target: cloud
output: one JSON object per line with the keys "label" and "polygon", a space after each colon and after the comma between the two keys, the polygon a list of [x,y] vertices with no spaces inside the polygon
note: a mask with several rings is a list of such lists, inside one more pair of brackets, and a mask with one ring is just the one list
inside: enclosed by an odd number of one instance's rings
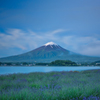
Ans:
{"label": "cloud", "polygon": [[5,33],[0,33],[0,48],[11,48],[16,47],[24,50],[25,49],[30,48],[28,49],[32,49],[38,47],[39,43],[42,45],[42,43],[44,43],[46,41],[57,39],[54,37],[54,34],[56,34],[60,32],[62,32],[65,30],[61,29],[55,30],[50,32],[42,33],[43,34],[36,33],[30,30],[27,31],[29,32],[25,32],[19,29],[9,29],[6,31],[6,35]]}
{"label": "cloud", "polygon": [[88,37],[90,36],[86,37],[88,36],[84,37],[79,37],[72,35],[74,36],[67,36],[62,39],[63,41],[63,43],[65,43],[67,47],[71,50],[72,50],[77,53],[84,54],[82,55],[96,56],[100,56],[100,40],[98,38],[94,37]]}
{"label": "cloud", "polygon": [[55,30],[49,33],[53,35],[54,34],[55,34],[66,31],[67,31],[69,30],[61,29],[57,29],[59,30]]}
{"label": "cloud", "polygon": [[[21,45],[25,43],[22,43],[22,42],[24,34],[21,30],[17,29],[11,29],[7,30],[7,32],[9,34],[2,34],[4,33],[0,34],[0,48],[8,48],[13,47],[11,48],[16,47],[23,49],[26,49],[24,45]],[[21,39],[22,37],[22,41]]]}
{"label": "cloud", "polygon": [[[58,43],[56,44],[61,44],[62,48],[63,46],[64,48],[74,52],[86,55],[99,56],[100,56],[100,41],[97,37],[89,36],[81,36],[71,35],[67,35],[67,30],[68,31],[70,30],[59,29],[47,32],[41,33],[37,32],[39,33],[34,32],[30,30],[24,32],[23,30],[19,29],[9,29],[5,32],[7,33],[0,33],[0,49],[5,50],[6,53],[6,50],[4,49],[11,48],[9,49],[14,48],[20,48],[18,49],[29,51],[34,49],[46,43],[47,42],[48,42],[52,41]],[[66,32],[66,34],[61,37],[60,38],[59,33],[62,33],[63,35],[63,32]]]}

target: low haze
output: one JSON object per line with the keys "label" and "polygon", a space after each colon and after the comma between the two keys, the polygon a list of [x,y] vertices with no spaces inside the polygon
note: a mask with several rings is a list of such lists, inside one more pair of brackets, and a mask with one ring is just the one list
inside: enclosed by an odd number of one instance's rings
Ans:
{"label": "low haze", "polygon": [[100,0],[0,0],[0,57],[4,57],[8,56],[15,55],[27,52],[45,44],[48,42],[53,42],[61,46],[66,49],[80,54],[94,56],[99,56],[100,58]]}

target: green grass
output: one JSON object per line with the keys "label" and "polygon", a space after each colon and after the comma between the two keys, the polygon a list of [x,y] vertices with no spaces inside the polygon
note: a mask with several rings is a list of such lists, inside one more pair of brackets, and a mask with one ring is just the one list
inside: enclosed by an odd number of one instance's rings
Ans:
{"label": "green grass", "polygon": [[1,75],[0,78],[0,100],[100,100],[100,70],[92,70],[90,71],[85,71],[77,72],[79,71],[63,72],[49,72],[47,73],[37,72],[26,74],[19,74]]}

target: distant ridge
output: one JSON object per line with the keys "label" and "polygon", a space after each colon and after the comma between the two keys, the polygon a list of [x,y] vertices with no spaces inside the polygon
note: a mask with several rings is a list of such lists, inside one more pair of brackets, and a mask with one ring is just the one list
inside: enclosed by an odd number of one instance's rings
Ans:
{"label": "distant ridge", "polygon": [[1,58],[0,57],[0,62],[42,62],[46,63],[44,62],[49,62],[57,60],[70,60],[78,63],[83,62],[91,62],[89,63],[100,60],[100,57],[94,57],[88,56],[77,54],[68,50],[65,49],[53,42],[49,42],[40,47],[26,53],[20,54],[21,55],[12,56]]}

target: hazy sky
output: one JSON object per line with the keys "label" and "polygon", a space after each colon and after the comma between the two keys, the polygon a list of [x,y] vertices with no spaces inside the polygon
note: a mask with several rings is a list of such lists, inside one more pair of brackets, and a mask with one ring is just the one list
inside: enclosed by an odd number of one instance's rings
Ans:
{"label": "hazy sky", "polygon": [[20,54],[34,49],[38,47],[43,45],[48,42],[54,42],[59,45],[66,49],[77,53],[94,56],[100,56],[100,0],[0,0],[0,57],[4,57],[7,56]]}

